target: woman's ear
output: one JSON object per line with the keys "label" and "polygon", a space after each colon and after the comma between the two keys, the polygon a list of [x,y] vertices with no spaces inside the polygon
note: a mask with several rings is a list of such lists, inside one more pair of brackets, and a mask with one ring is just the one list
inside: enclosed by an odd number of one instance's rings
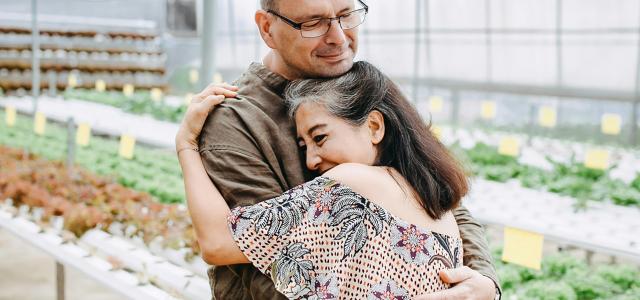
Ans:
{"label": "woman's ear", "polygon": [[255,15],[255,22],[258,28],[260,34],[265,43],[269,48],[273,49],[275,48],[275,44],[270,30],[272,19],[269,15],[269,13],[263,10],[258,10]]}
{"label": "woman's ear", "polygon": [[371,142],[375,145],[379,144],[383,140],[385,132],[385,128],[384,117],[379,111],[373,110],[368,116],[367,122],[369,131],[370,132]]}

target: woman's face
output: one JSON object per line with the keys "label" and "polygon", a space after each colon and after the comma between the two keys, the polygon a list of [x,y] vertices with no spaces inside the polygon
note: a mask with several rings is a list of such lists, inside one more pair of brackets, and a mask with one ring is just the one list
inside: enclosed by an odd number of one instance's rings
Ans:
{"label": "woman's face", "polygon": [[311,103],[304,103],[297,109],[295,117],[298,135],[298,143],[302,150],[306,152],[306,167],[321,174],[341,163],[359,163],[369,165],[375,164],[377,155],[376,138],[367,121],[360,126],[355,126],[340,118],[330,115],[323,104]]}

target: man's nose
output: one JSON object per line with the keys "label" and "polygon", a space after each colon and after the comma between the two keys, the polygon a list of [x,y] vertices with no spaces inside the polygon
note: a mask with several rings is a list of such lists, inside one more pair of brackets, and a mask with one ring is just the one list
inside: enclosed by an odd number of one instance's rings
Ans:
{"label": "man's nose", "polygon": [[346,42],[346,36],[338,20],[332,20],[329,30],[326,35],[325,38],[326,43],[340,46]]}

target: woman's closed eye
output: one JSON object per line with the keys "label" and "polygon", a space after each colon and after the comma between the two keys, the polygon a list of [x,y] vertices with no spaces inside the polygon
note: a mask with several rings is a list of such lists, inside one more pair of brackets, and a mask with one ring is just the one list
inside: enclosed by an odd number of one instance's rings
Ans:
{"label": "woman's closed eye", "polygon": [[313,137],[313,141],[318,145],[319,145],[325,141],[327,136],[326,134],[321,134]]}

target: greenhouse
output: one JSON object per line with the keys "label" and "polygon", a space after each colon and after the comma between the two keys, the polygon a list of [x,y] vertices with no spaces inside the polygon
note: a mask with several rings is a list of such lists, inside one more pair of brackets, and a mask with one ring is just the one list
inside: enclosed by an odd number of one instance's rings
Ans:
{"label": "greenhouse", "polygon": [[0,0],[0,275],[0,299],[550,299],[640,299],[640,0],[313,0]]}

